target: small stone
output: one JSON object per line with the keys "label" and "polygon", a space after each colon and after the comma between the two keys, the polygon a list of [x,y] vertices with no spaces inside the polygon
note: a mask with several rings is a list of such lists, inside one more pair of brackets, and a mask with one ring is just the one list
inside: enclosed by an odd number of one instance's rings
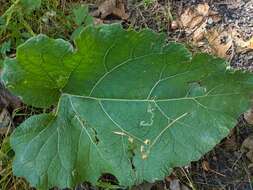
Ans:
{"label": "small stone", "polygon": [[172,30],[176,30],[178,27],[178,25],[177,20],[176,22],[175,20],[171,22],[171,28]]}
{"label": "small stone", "polygon": [[209,25],[213,24],[213,20],[210,16],[210,18],[208,18],[207,22]]}

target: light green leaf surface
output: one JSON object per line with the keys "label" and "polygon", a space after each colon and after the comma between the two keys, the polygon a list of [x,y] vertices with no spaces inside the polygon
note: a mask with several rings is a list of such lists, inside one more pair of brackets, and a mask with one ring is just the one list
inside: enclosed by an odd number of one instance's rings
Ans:
{"label": "light green leaf surface", "polygon": [[67,42],[60,39],[56,40],[49,39],[49,38],[43,35],[39,35],[38,37],[32,38],[17,48],[17,52],[16,59],[6,59],[4,65],[5,63],[4,71],[3,80],[6,86],[15,94],[21,97],[21,99],[26,103],[38,107],[48,107],[53,104],[57,102],[61,93],[61,89],[65,84],[72,69],[70,65],[64,65],[63,61],[68,55],[72,54],[73,50],[72,46]]}
{"label": "light green leaf surface", "polygon": [[83,25],[81,24],[88,25],[93,24],[93,17],[89,15],[89,13],[88,6],[82,5],[77,5],[79,6],[73,9],[73,14],[74,18],[73,19],[75,23],[79,26]]}
{"label": "light green leaf surface", "polygon": [[[145,180],[152,182],[163,178],[171,172],[174,167],[181,166],[198,159],[212,148],[229,133],[229,130],[235,126],[237,117],[249,107],[253,78],[251,74],[226,70],[226,65],[224,61],[205,54],[198,54],[191,57],[190,53],[182,45],[174,43],[166,44],[164,36],[145,30],[140,32],[126,31],[117,25],[104,25],[96,27],[87,27],[75,42],[76,47],[74,51],[68,43],[61,40],[53,40],[43,36],[38,36],[30,40],[18,49],[16,60],[6,60],[3,79],[11,91],[21,96],[26,103],[36,106],[47,107],[58,102],[57,109],[55,113],[32,116],[17,128],[11,138],[11,144],[16,154],[13,169],[16,176],[23,176],[34,186],[41,189],[47,189],[55,186],[62,187],[72,187],[84,181],[89,181],[95,184],[102,174],[110,173],[116,176],[120,185],[129,186],[140,183]],[[41,54],[46,57],[43,62]]]}

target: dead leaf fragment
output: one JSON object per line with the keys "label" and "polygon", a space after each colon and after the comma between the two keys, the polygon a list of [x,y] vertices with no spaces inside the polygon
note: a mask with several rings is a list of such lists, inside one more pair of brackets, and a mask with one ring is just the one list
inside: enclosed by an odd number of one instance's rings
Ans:
{"label": "dead leaf fragment", "polygon": [[[207,39],[210,46],[214,53],[218,56],[224,58],[232,58],[230,57],[234,55],[233,54],[229,55],[227,54],[229,49],[233,47],[233,52],[240,52],[245,51],[252,50],[252,39],[248,41],[244,41],[242,36],[243,36],[238,28],[226,28],[225,30],[221,31],[217,29],[212,29],[207,32]],[[245,117],[249,117],[247,114],[249,113],[246,113]],[[253,125],[253,120],[252,123]]]}
{"label": "dead leaf fragment", "polygon": [[122,19],[126,20],[129,16],[125,11],[125,6],[123,2],[123,0],[107,0],[105,1],[99,5],[98,10],[99,14],[100,12],[100,17],[103,19],[105,19],[107,16],[112,15],[116,16]]}
{"label": "dead leaf fragment", "polygon": [[210,8],[208,4],[206,3],[202,4],[198,4],[196,8],[197,13],[200,15],[204,16],[208,16],[209,12],[209,8]]}
{"label": "dead leaf fragment", "polygon": [[248,44],[242,39],[242,35],[240,34],[239,30],[238,30],[234,28],[233,29],[229,29],[230,34],[235,44],[238,48],[246,48]]}
{"label": "dead leaf fragment", "polygon": [[194,17],[188,25],[188,27],[192,29],[197,26],[201,24],[203,20],[203,16],[197,16],[195,17]]}
{"label": "dead leaf fragment", "polygon": [[209,44],[216,55],[223,58],[228,58],[228,53],[227,55],[228,50],[232,47],[233,43],[233,41],[230,35],[226,31],[220,32],[214,29],[215,30],[210,30],[207,34],[207,39]]}
{"label": "dead leaf fragment", "polygon": [[201,24],[201,26],[194,31],[192,38],[194,42],[197,42],[203,39],[204,37],[205,36],[207,23],[205,22]]}
{"label": "dead leaf fragment", "polygon": [[187,8],[180,17],[180,21],[182,26],[185,28],[193,28],[199,25],[203,22],[205,22],[209,19],[207,18],[211,18],[213,22],[217,22],[220,21],[220,17],[217,12],[210,10],[210,8],[208,4],[206,3],[202,4],[198,4],[195,8]]}
{"label": "dead leaf fragment", "polygon": [[183,27],[188,27],[188,24],[192,21],[193,17],[194,17],[196,16],[194,12],[189,8],[188,7],[180,17],[180,20]]}
{"label": "dead leaf fragment", "polygon": [[251,37],[251,38],[248,42],[248,48],[253,49],[253,37]]}
{"label": "dead leaf fragment", "polygon": [[199,4],[195,7],[187,8],[180,17],[179,21],[180,25],[191,38],[195,44],[201,41],[205,36],[207,32],[207,27],[208,23],[210,25],[219,21],[220,21],[220,17],[217,12],[210,10],[209,4],[205,3],[203,4]]}

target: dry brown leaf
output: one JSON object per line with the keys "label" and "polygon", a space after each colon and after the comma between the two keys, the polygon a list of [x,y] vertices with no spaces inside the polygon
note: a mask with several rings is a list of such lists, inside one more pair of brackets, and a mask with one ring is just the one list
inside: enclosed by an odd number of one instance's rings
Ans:
{"label": "dry brown leaf", "polygon": [[231,37],[228,32],[224,31],[223,32],[219,32],[216,30],[209,30],[207,34],[207,39],[209,44],[216,55],[223,58],[228,58],[227,51],[232,47],[233,43],[233,41]]}
{"label": "dry brown leaf", "polygon": [[195,30],[192,36],[193,42],[196,42],[194,43],[198,42],[204,38],[206,31],[206,27],[207,23],[205,22],[201,24],[200,27]]}
{"label": "dry brown leaf", "polygon": [[107,16],[112,15],[116,16],[122,19],[127,19],[129,17],[127,13],[125,11],[125,6],[122,0],[107,0],[105,1],[99,5],[98,10],[100,14],[102,19],[105,19]]}
{"label": "dry brown leaf", "polygon": [[191,21],[188,25],[188,27],[191,29],[195,28],[195,27],[200,25],[201,24],[203,20],[203,16],[197,16],[193,18],[192,19]]}
{"label": "dry brown leaf", "polygon": [[247,47],[247,42],[246,42],[243,40],[241,35],[238,30],[234,29],[230,29],[229,31],[233,40],[234,40],[236,46],[240,48],[244,48]]}
{"label": "dry brown leaf", "polygon": [[203,21],[203,17],[208,16],[209,12],[209,8],[208,4],[204,3],[206,4],[198,4],[196,8],[187,8],[180,17],[180,21],[181,21],[183,27],[186,27],[193,28],[199,24]]}
{"label": "dry brown leaf", "polygon": [[244,45],[245,45],[245,48],[243,49],[248,50],[253,50],[253,37],[252,37],[247,41],[246,41]]}
{"label": "dry brown leaf", "polygon": [[244,41],[244,40],[241,33],[239,29],[235,28],[230,28],[229,31],[236,47],[238,52],[251,50],[253,49],[253,37],[247,41]]}
{"label": "dry brown leaf", "polygon": [[183,27],[188,27],[188,25],[192,20],[195,16],[197,16],[192,9],[189,8],[188,7],[180,17],[180,20]]}
{"label": "dry brown leaf", "polygon": [[249,49],[253,49],[253,37],[251,37],[251,38],[248,42],[248,47]]}
{"label": "dry brown leaf", "polygon": [[200,15],[204,16],[208,16],[209,12],[209,8],[210,8],[208,4],[206,3],[202,4],[198,4],[196,8],[197,13]]}
{"label": "dry brown leaf", "polygon": [[[207,34],[207,39],[209,44],[216,55],[223,58],[229,58],[229,55],[227,55],[228,50],[233,46],[235,48],[236,52],[240,52],[246,50],[251,50],[252,48],[252,44],[253,40],[252,39],[248,41],[244,41],[241,34],[239,29],[235,28],[230,28],[225,31],[220,32],[217,30],[213,29],[208,31]],[[250,113],[245,113],[245,117],[249,117],[248,114]],[[253,123],[253,115],[252,117],[252,125]]]}
{"label": "dry brown leaf", "polygon": [[203,4],[199,4],[194,8],[187,8],[180,17],[180,26],[184,28],[186,33],[187,34],[191,37],[194,43],[196,43],[200,41],[205,37],[207,24],[217,23],[221,19],[217,12],[210,10],[209,4],[205,3]]}

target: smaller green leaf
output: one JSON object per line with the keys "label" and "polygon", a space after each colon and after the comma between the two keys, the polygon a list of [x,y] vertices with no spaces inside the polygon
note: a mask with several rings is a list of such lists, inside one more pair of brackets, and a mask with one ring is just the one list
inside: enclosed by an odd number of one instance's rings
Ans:
{"label": "smaller green leaf", "polygon": [[[16,59],[6,59],[4,62],[3,76],[2,78],[5,84],[10,90],[12,92],[18,96],[21,96],[23,101],[34,106],[41,107],[47,107],[57,102],[59,97],[61,93],[61,89],[65,84],[68,79],[70,73],[72,69],[71,64],[65,65],[62,61],[63,59],[71,54],[73,50],[72,45],[67,42],[60,39],[53,40],[43,35],[40,35],[35,38],[32,38],[22,45],[17,48],[17,55]],[[25,90],[29,87],[29,91]]]}
{"label": "smaller green leaf", "polygon": [[93,17],[89,15],[88,7],[83,5],[82,5],[78,7],[73,9],[74,21],[78,26],[83,25],[81,24],[88,25],[93,24]]}
{"label": "smaller green leaf", "polygon": [[71,36],[71,40],[72,40],[76,39],[83,30],[85,27],[84,26],[80,26],[76,29],[75,29]]}

